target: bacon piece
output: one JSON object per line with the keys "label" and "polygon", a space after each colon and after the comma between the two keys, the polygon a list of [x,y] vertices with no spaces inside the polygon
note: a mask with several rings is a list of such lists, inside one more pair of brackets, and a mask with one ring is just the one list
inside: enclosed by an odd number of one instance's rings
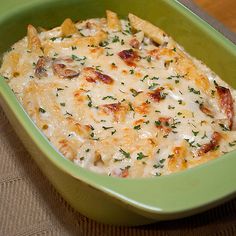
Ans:
{"label": "bacon piece", "polygon": [[219,95],[220,99],[220,103],[221,107],[226,115],[229,121],[229,128],[231,131],[233,124],[234,110],[233,103],[233,99],[230,90],[227,88],[220,86],[217,85],[216,87],[218,95]]}
{"label": "bacon piece", "polygon": [[114,81],[111,77],[107,75],[95,70],[94,68],[90,67],[85,67],[84,70],[86,72],[86,76],[85,78],[88,82],[92,83],[96,83],[96,81],[100,81],[106,84],[112,84]]}
{"label": "bacon piece", "polygon": [[118,53],[119,57],[129,66],[135,66],[137,65],[133,62],[136,61],[139,59],[138,53],[137,55],[137,52],[132,49],[128,49],[130,50],[124,50]]}
{"label": "bacon piece", "polygon": [[86,22],[85,27],[88,29],[92,29],[93,26],[91,22],[87,21],[89,22]]}
{"label": "bacon piece", "polygon": [[123,171],[122,169],[121,176],[123,178],[124,178],[128,177],[129,173],[128,169],[126,167]]}
{"label": "bacon piece", "polygon": [[162,92],[163,88],[157,88],[157,89],[153,91],[148,93],[148,94],[151,98],[152,99],[156,102],[159,102],[165,98],[161,93],[161,90]]}
{"label": "bacon piece", "polygon": [[96,83],[96,80],[89,76],[85,78],[88,82],[92,83]]}
{"label": "bacon piece", "polygon": [[210,117],[213,117],[213,114],[211,110],[207,108],[204,104],[200,104],[199,107],[201,111],[205,114]]}
{"label": "bacon piece", "polygon": [[112,112],[118,112],[119,111],[121,107],[121,103],[113,103],[111,104],[107,104],[103,105],[103,107]]}
{"label": "bacon piece", "polygon": [[122,122],[124,121],[128,110],[128,106],[126,104],[122,104],[119,102],[120,103],[106,104],[101,106],[102,110],[105,114],[112,114],[114,119],[114,121],[118,122],[118,121]]}
{"label": "bacon piece", "polygon": [[78,76],[80,73],[80,72],[72,70],[73,69],[68,69],[65,64],[59,63],[54,62],[53,65],[53,69],[54,73],[61,77],[71,79]]}
{"label": "bacon piece", "polygon": [[114,80],[109,76],[105,74],[103,74],[97,71],[95,71],[95,73],[97,77],[97,79],[106,84],[112,84]]}
{"label": "bacon piece", "polygon": [[140,47],[140,43],[136,38],[132,38],[129,43],[129,45],[136,49],[138,49]]}
{"label": "bacon piece", "polygon": [[155,48],[155,49],[148,51],[148,54],[152,56],[158,57],[159,49]]}
{"label": "bacon piece", "polygon": [[35,76],[39,78],[43,77],[47,77],[48,75],[46,71],[47,71],[46,68],[50,62],[50,59],[46,57],[43,57],[39,58],[39,59],[36,64],[35,71]]}
{"label": "bacon piece", "polygon": [[198,156],[200,156],[204,155],[204,154],[209,152],[210,151],[215,149],[213,148],[216,148],[219,143],[220,139],[221,139],[221,135],[220,133],[215,131],[212,135],[211,140],[209,143],[202,145],[198,151]]}

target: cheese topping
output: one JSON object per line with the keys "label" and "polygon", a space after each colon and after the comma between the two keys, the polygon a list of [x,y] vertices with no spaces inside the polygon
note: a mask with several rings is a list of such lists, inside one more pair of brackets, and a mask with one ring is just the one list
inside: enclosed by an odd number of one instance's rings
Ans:
{"label": "cheese topping", "polygon": [[159,41],[149,35],[147,31],[138,29],[143,25],[132,22],[135,16],[129,15],[130,21],[119,20],[114,12],[107,11],[107,19],[92,19],[74,24],[70,19],[66,19],[61,26],[48,31],[37,33],[33,26],[28,26],[28,36],[19,41],[4,56],[0,72],[5,78],[25,109],[32,119],[50,141],[54,147],[68,159],[80,166],[96,172],[119,177],[144,177],[165,175],[192,167],[218,157],[236,148],[235,117],[234,113],[236,92],[231,88],[202,63],[191,57],[176,43],[168,36],[162,32]]}

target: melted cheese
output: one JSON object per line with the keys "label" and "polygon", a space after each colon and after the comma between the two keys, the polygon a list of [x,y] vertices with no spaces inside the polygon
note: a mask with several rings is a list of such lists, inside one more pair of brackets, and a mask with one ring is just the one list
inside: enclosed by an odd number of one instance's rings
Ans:
{"label": "melted cheese", "polygon": [[[189,168],[217,157],[236,148],[236,132],[227,129],[227,115],[222,112],[214,82],[229,89],[235,101],[236,92],[200,62],[188,55],[178,44],[176,48],[169,48],[164,44],[159,46],[155,44],[141,32],[133,35],[127,21],[121,20],[119,27],[108,27],[105,19],[91,19],[71,26],[72,22],[68,20],[63,23],[63,35],[60,27],[38,34],[43,51],[27,49],[28,41],[26,37],[15,44],[10,52],[5,53],[0,73],[8,79],[9,85],[33,120],[58,151],[76,164],[93,171],[113,176],[126,177],[143,177],[164,175]],[[212,138],[214,132],[220,133],[221,138],[217,145],[213,145]],[[205,105],[211,114],[207,114],[200,109],[201,104]],[[198,155],[202,146],[206,149],[204,155]],[[125,53],[122,60],[121,51]]]}

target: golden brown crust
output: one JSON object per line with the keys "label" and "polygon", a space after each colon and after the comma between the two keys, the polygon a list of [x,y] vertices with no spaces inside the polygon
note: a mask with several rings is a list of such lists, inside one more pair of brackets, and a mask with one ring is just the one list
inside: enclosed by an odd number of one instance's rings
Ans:
{"label": "golden brown crust", "polygon": [[109,10],[106,10],[107,22],[108,28],[112,30],[121,31],[121,24],[119,19],[116,13]]}
{"label": "golden brown crust", "polygon": [[41,42],[38,36],[38,33],[34,26],[29,24],[27,28],[27,33],[28,45],[28,49],[34,51],[38,51],[40,50],[42,46],[41,47]]}
{"label": "golden brown crust", "polygon": [[78,31],[76,27],[70,18],[66,18],[68,19],[65,19],[61,26],[61,35],[64,36],[68,36],[73,34],[77,32]]}

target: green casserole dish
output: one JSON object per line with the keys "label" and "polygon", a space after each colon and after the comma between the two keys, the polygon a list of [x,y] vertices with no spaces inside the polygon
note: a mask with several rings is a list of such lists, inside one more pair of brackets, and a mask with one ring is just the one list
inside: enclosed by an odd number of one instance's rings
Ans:
{"label": "green casserole dish", "polygon": [[[91,218],[104,223],[124,225],[140,225],[162,220],[176,219],[204,211],[235,196],[236,190],[236,174],[235,170],[236,162],[236,151],[227,154],[220,158],[194,168],[168,176],[148,179],[120,179],[96,174],[75,165],[61,156],[50,144],[26,114],[3,78],[0,78],[0,103],[8,118],[23,142],[42,171],[48,178],[62,196],[78,211]],[[141,0],[112,1],[104,0],[97,1],[91,0],[69,0],[65,1],[59,0],[21,0],[21,5],[15,0],[1,1],[0,15],[0,24],[1,28],[0,35],[0,51],[2,55],[11,45],[25,35],[26,27],[29,23],[47,28],[58,25],[68,16],[75,20],[104,16],[106,8],[117,12],[121,18],[131,12],[157,25],[168,33],[192,55],[204,62],[224,80],[236,89],[236,46],[215,30],[176,1],[150,0],[144,4]]]}

